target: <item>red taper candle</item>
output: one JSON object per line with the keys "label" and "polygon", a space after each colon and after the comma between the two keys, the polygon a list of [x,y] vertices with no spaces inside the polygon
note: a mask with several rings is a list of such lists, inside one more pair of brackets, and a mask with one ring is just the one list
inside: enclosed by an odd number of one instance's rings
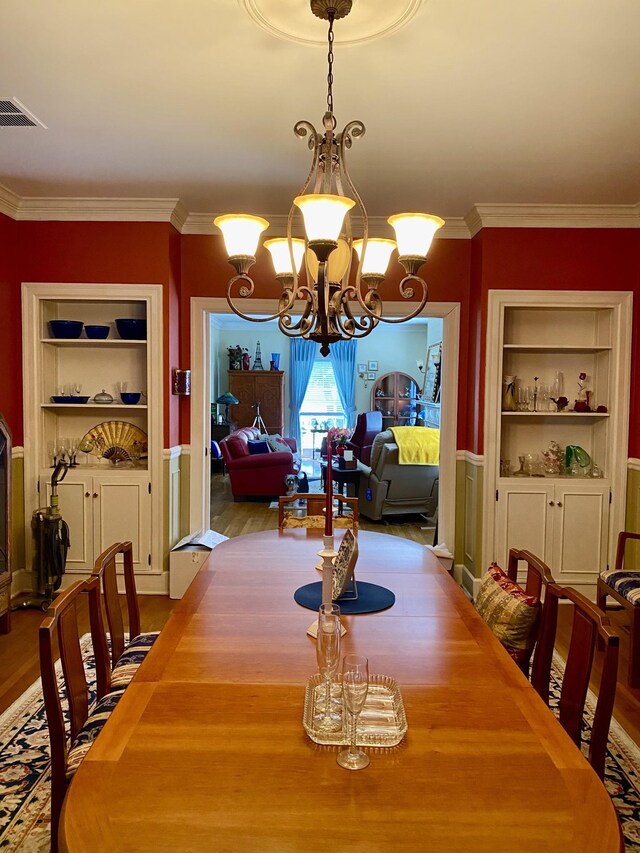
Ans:
{"label": "red taper candle", "polygon": [[325,520],[325,527],[324,532],[325,536],[330,536],[333,532],[333,527],[332,510],[333,506],[332,477],[332,448],[330,439],[327,436],[327,453],[326,482],[326,497]]}

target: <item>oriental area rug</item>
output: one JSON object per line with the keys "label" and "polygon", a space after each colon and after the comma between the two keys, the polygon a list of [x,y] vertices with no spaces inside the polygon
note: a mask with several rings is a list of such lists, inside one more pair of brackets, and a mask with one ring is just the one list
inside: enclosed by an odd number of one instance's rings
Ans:
{"label": "oriental area rug", "polygon": [[[0,850],[5,851],[19,851],[23,853],[45,853],[50,850],[50,776],[49,741],[41,687],[38,680],[0,717]],[[614,719],[610,731],[605,783],[622,823],[627,853],[640,853],[640,750]],[[555,657],[552,678],[552,708],[557,702],[563,669],[563,660]],[[85,666],[90,683],[95,679],[89,634],[82,638]],[[585,740],[588,741],[595,700],[590,692],[587,701]]]}

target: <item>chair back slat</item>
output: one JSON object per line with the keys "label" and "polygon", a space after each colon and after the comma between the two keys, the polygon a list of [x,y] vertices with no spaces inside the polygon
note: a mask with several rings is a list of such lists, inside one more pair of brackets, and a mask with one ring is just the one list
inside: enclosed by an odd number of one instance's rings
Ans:
{"label": "chair back slat", "polygon": [[[549,585],[555,584],[551,571],[545,563],[528,550],[511,548],[508,555],[507,575],[513,582],[518,583],[518,569],[521,562],[526,564],[526,576],[524,586],[525,593],[540,600],[541,604],[536,629],[537,633],[535,645],[532,649],[533,659],[531,670],[531,680],[542,696],[544,692],[545,676],[546,671],[546,690],[548,702],[548,676],[550,672],[555,634],[555,625],[553,621],[558,612],[547,615],[546,610],[548,605],[546,591]],[[519,665],[525,675],[529,676],[530,657],[522,660]],[[550,617],[552,625],[546,624]]]}
{"label": "chair back slat", "polygon": [[616,553],[615,564],[615,571],[622,571],[624,566],[626,545],[628,540],[640,540],[640,533],[635,533],[627,531],[623,531],[619,533]]}
{"label": "chair back slat", "polygon": [[579,747],[581,741],[584,709],[593,661],[596,632],[595,624],[586,613],[575,606],[573,616],[573,625],[561,691],[559,710],[560,721],[567,732]]}
{"label": "chair back slat", "polygon": [[67,785],[66,775],[68,748],[68,740],[55,669],[56,645],[59,650],[65,691],[69,708],[70,730],[69,739],[74,740],[87,719],[89,711],[89,692],[81,653],[79,622],[80,609],[88,598],[90,621],[97,680],[96,694],[99,700],[110,690],[110,669],[100,601],[99,581],[96,577],[83,581],[78,581],[59,595],[51,604],[39,629],[39,650],[42,687],[51,747],[51,850],[56,853],[59,820]]}
{"label": "chair back slat", "polygon": [[113,668],[125,650],[125,629],[117,583],[117,568],[116,559],[121,553],[123,560],[128,626],[130,639],[140,634],[140,619],[133,565],[132,542],[119,542],[112,545],[100,554],[96,560],[92,576],[98,578],[101,583],[111,642],[111,664]]}
{"label": "chair back slat", "polygon": [[[609,729],[616,693],[619,637],[610,627],[609,619],[586,597],[573,588],[548,585],[547,596],[551,604],[550,613],[557,611],[558,600],[565,599],[572,603],[574,610],[573,624],[560,697],[559,714],[560,722],[576,744],[580,747],[583,724],[585,704],[592,672],[596,641],[599,637],[605,649],[596,705],[590,739],[589,760],[595,772],[603,779]],[[542,694],[536,683],[536,689]],[[553,632],[555,638],[555,626]]]}

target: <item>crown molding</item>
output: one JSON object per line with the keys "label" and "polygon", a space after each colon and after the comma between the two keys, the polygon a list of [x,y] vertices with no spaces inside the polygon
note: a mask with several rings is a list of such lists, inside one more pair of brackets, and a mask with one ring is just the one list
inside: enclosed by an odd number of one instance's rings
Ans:
{"label": "crown molding", "polygon": [[13,219],[17,219],[19,207],[21,199],[18,195],[1,184],[0,185],[0,212]]}
{"label": "crown molding", "polygon": [[186,218],[186,212],[179,199],[111,198],[64,198],[24,197],[20,201],[16,218],[21,221],[115,221],[138,222],[171,222],[178,207],[182,207],[184,213],[182,218]]}
{"label": "crown molding", "polygon": [[[219,233],[218,229],[213,225],[213,219],[219,214],[215,213],[190,213],[181,232],[185,234],[214,235]],[[469,239],[471,235],[465,220],[461,217],[446,219],[445,225],[436,234],[436,238],[455,239]],[[386,217],[380,216],[378,217],[369,217],[369,237],[390,237],[392,232]],[[260,214],[269,221],[269,230],[266,235],[278,233],[283,234],[287,232],[288,215],[276,214],[277,215]],[[303,236],[301,223],[296,222],[294,229],[294,236]],[[362,222],[361,217],[353,216],[352,221],[356,229]]]}
{"label": "crown molding", "polygon": [[464,218],[472,237],[484,228],[640,228],[640,204],[626,205],[553,205],[476,204]]}
{"label": "crown molding", "polygon": [[[156,198],[106,198],[22,197],[0,183],[0,212],[15,220],[24,221],[81,221],[170,222],[181,234],[196,235],[213,235],[219,233],[213,224],[215,213],[191,213],[180,199]],[[465,217],[448,218],[443,228],[437,232],[436,239],[469,239],[485,228],[640,228],[640,203],[631,205],[546,205],[482,204],[474,205]],[[389,227],[385,217],[369,217],[369,234],[373,237],[389,236]],[[273,233],[286,234],[288,215],[266,215]],[[353,217],[356,228],[361,219]]]}

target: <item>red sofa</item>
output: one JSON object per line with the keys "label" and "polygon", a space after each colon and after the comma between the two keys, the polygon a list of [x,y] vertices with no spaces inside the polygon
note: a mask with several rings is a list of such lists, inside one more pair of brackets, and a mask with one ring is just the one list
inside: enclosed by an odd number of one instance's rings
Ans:
{"label": "red sofa", "polygon": [[234,502],[246,497],[273,497],[287,494],[285,476],[299,473],[300,467],[299,457],[293,457],[297,450],[296,439],[286,438],[282,439],[290,446],[290,451],[282,451],[254,454],[249,453],[248,441],[259,441],[260,431],[253,427],[245,427],[234,431],[219,442],[231,483]]}
{"label": "red sofa", "polygon": [[374,438],[383,431],[382,417],[382,413],[378,411],[368,411],[358,415],[355,429],[350,441],[348,441],[346,446],[354,451],[355,458],[367,465],[370,465],[371,451]]}

